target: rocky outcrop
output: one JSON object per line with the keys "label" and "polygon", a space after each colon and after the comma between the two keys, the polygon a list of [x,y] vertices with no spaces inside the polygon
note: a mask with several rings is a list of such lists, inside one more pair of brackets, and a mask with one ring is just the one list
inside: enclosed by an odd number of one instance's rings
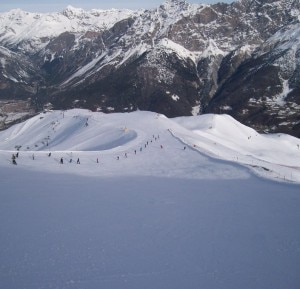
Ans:
{"label": "rocky outcrop", "polygon": [[[299,76],[300,60],[300,27],[299,23],[295,23],[280,30],[265,43],[249,58],[238,65],[233,74],[221,85],[206,109],[206,112],[225,112],[230,114],[242,122],[248,125],[267,132],[284,132],[299,136],[300,134],[300,97],[299,88],[300,80]],[[220,71],[226,71],[227,61],[221,65]]]}

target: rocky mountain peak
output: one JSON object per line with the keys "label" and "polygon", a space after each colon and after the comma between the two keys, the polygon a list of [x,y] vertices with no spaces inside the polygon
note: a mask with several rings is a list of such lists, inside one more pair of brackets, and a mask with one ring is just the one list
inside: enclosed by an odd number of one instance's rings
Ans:
{"label": "rocky mountain peak", "polygon": [[85,11],[84,10],[80,8],[76,8],[70,5],[69,5],[63,10],[62,14],[68,18],[72,19],[76,17],[81,17],[84,13],[85,15]]}
{"label": "rocky mountain peak", "polygon": [[186,1],[178,0],[165,0],[161,6],[159,7],[164,7],[162,8],[166,10],[179,9],[183,9],[189,6],[189,5]]}

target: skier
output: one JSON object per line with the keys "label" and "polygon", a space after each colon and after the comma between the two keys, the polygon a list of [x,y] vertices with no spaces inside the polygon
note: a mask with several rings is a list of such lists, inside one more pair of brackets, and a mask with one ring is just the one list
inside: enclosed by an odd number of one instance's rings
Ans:
{"label": "skier", "polygon": [[80,164],[80,161],[78,157],[77,162],[77,164]]}
{"label": "skier", "polygon": [[60,162],[62,165],[63,163],[63,157],[61,157]]}
{"label": "skier", "polygon": [[16,161],[16,157],[13,153],[12,158],[12,163],[16,165],[17,164]]}
{"label": "skier", "polygon": [[186,146],[184,146],[183,150],[186,150]]}
{"label": "skier", "polygon": [[49,152],[48,157],[51,157],[51,152]]}
{"label": "skier", "polygon": [[34,154],[32,154],[32,158],[34,161],[35,157]]}
{"label": "skier", "polygon": [[16,153],[16,158],[18,158],[19,154],[19,152]]}

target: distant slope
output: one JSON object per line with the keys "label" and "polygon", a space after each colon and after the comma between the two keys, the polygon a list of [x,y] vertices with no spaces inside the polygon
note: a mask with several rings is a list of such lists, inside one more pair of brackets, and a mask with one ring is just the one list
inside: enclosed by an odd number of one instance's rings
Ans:
{"label": "distant slope", "polygon": [[[246,165],[260,174],[269,177],[300,182],[300,143],[299,139],[283,134],[271,135],[261,135],[254,130],[241,124],[228,115],[208,115],[170,119],[160,114],[148,112],[119,113],[111,114],[96,113],[86,110],[76,109],[68,111],[53,111],[42,113],[20,124],[14,126],[0,133],[0,148],[7,159],[8,163],[12,153],[19,149],[20,155],[26,156],[27,161],[20,159],[19,164],[34,168],[34,163],[28,161],[32,155],[43,156],[40,165],[46,169],[49,159],[44,157],[50,152],[55,155],[56,162],[51,165],[51,169],[55,169],[60,157],[64,157],[68,161],[73,161],[79,157],[87,164],[92,164],[92,168],[87,166],[86,171],[94,174],[93,169],[97,159],[104,164],[108,174],[116,173],[121,174],[162,174],[184,176],[195,178],[224,178],[240,177],[244,174],[242,169],[233,166],[228,170],[229,163],[215,160],[215,167],[209,157]],[[122,161],[123,167],[116,166],[116,160]],[[215,175],[210,175],[208,167],[213,171]],[[76,172],[72,166],[71,172]]]}

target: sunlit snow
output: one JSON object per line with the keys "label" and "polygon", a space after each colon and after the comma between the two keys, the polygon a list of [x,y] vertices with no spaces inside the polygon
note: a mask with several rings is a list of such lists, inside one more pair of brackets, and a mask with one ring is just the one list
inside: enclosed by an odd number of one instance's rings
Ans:
{"label": "sunlit snow", "polygon": [[[300,140],[284,134],[262,135],[236,121],[228,115],[203,115],[170,119],[160,114],[150,112],[116,113],[111,114],[76,109],[67,111],[51,111],[43,113],[0,133],[0,220],[0,288],[44,288],[167,289],[223,288],[238,289],[298,289],[300,282],[299,272],[300,262],[300,167]],[[18,154],[16,165],[12,165],[12,155]]]}

